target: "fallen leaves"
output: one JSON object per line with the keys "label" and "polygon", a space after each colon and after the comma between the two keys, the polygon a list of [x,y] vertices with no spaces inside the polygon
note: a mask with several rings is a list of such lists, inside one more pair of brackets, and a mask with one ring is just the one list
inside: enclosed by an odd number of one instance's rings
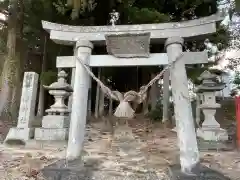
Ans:
{"label": "fallen leaves", "polygon": [[[84,143],[84,149],[85,153],[83,158],[88,159],[98,159],[102,162],[99,168],[103,171],[115,172],[124,169],[127,171],[143,171],[144,169],[151,168],[161,174],[170,164],[179,163],[179,153],[176,133],[172,133],[169,129],[151,126],[151,130],[146,134],[145,124],[137,120],[134,122],[129,122],[131,128],[123,129],[120,128],[116,133],[121,136],[127,136],[126,141],[117,141],[118,137],[112,136],[109,132],[102,133],[98,126],[94,126],[90,127],[86,136],[86,140]],[[26,179],[39,179],[40,169],[53,161],[53,158],[62,150],[57,148],[48,148],[44,146],[43,149],[22,153],[10,152],[0,149],[0,162],[4,162],[0,165],[6,169],[9,174],[12,174],[11,177],[26,177]],[[221,171],[230,176],[234,179],[234,178],[239,176],[240,162],[240,154],[236,152],[223,152],[219,153],[215,152],[208,152],[206,153],[201,153],[201,162],[206,165]],[[124,147],[119,147],[123,142],[127,144],[129,154],[125,153],[124,155],[117,150],[115,152],[111,151],[112,147],[125,151]]]}
{"label": "fallen leaves", "polygon": [[5,172],[4,173],[0,172],[0,176],[5,178],[6,179],[17,179],[21,177],[22,179],[27,180],[33,180],[35,179],[40,180],[38,176],[39,176],[40,170],[45,166],[53,161],[53,159],[48,157],[50,153],[54,153],[59,152],[57,148],[54,150],[50,152],[46,149],[45,151],[40,151],[28,149],[17,149],[19,148],[13,149],[15,148],[5,149],[2,145],[1,148],[1,157],[0,161],[1,165]]}

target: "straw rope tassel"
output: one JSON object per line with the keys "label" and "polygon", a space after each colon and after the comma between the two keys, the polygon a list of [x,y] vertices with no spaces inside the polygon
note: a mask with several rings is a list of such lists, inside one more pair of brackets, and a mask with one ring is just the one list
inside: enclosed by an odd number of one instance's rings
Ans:
{"label": "straw rope tassel", "polygon": [[145,100],[147,96],[147,92],[148,88],[152,86],[158,80],[159,80],[166,70],[172,67],[176,61],[177,61],[183,57],[183,53],[181,53],[176,59],[176,60],[171,63],[167,66],[158,74],[145,86],[141,87],[139,92],[132,91],[132,90],[125,93],[124,95],[118,91],[113,91],[102,83],[100,79],[97,78],[87,65],[85,65],[79,57],[76,57],[87,72],[99,85],[101,89],[102,92],[112,99],[120,102],[118,106],[115,111],[114,115],[115,117],[124,118],[130,118],[134,117],[135,112],[130,105],[129,102],[135,102],[139,104],[143,102],[143,100]]}

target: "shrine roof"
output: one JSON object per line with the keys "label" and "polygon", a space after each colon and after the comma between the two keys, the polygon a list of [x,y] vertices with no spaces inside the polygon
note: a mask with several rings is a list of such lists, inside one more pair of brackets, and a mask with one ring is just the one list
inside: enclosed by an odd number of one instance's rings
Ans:
{"label": "shrine roof", "polygon": [[73,45],[78,39],[88,40],[94,43],[94,45],[105,44],[105,35],[114,34],[121,34],[130,33],[134,34],[147,32],[151,32],[151,42],[162,43],[167,38],[173,36],[179,36],[188,39],[194,36],[194,38],[204,36],[216,32],[216,22],[223,19],[219,14],[215,14],[210,16],[192,20],[187,21],[166,23],[150,24],[125,25],[107,26],[75,26],[59,24],[45,21],[42,21],[42,25],[45,30],[50,33],[50,38],[55,42],[59,44],[69,45]]}

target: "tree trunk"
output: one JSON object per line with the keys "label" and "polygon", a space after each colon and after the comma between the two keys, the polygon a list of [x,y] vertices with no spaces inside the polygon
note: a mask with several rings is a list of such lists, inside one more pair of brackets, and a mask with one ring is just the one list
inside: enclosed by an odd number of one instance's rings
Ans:
{"label": "tree trunk", "polygon": [[[39,97],[38,104],[37,116],[40,117],[42,117],[44,114],[44,90],[42,81],[40,81]],[[45,34],[44,41],[44,48],[43,52],[42,65],[41,72],[45,72],[46,70],[46,49],[47,41],[47,37]]]}
{"label": "tree trunk", "polygon": [[[145,100],[143,101],[142,110],[142,114],[147,115],[149,112],[148,106],[149,104],[149,98],[150,100],[149,95],[149,91],[147,91],[147,96]],[[141,69],[142,83],[140,84],[145,85],[149,82],[150,78],[149,75],[150,75],[148,71],[145,71],[143,68]]]}
{"label": "tree trunk", "polygon": [[149,107],[149,98],[150,100],[149,96],[149,92],[147,92],[147,96],[145,100],[143,102],[143,106],[142,111],[144,115],[147,115],[149,112],[148,105]]}
{"label": "tree trunk", "polygon": [[99,105],[99,117],[102,117],[104,114],[104,102],[105,96],[103,92],[101,90],[100,92]]}
{"label": "tree trunk", "polygon": [[[100,87],[97,83],[96,97],[95,102],[95,118],[98,118],[99,116],[99,99],[100,91]],[[98,79],[100,79],[101,73],[101,68],[99,68],[98,73]]]}
{"label": "tree trunk", "polygon": [[22,86],[23,72],[25,60],[24,51],[23,33],[24,19],[24,1],[22,0],[18,0],[18,4],[16,18],[16,48],[15,46],[16,57],[20,64],[19,67],[19,73],[16,77],[16,82],[15,86],[13,90],[11,104],[11,110],[12,118],[15,122],[17,120],[19,108],[20,106],[20,102]]}
{"label": "tree trunk", "polygon": [[113,112],[113,101],[110,97],[109,99],[109,110],[108,114],[109,118],[112,116]]}
{"label": "tree trunk", "polygon": [[[156,81],[152,86],[150,90],[150,98],[151,110],[157,109],[156,108],[157,102],[160,92],[160,91],[158,87],[158,83]],[[155,74],[151,74],[151,79],[155,77]]]}
{"label": "tree trunk", "polygon": [[[19,57],[16,56],[16,51],[17,29],[17,16],[18,4],[18,0],[10,0],[9,3],[9,11],[8,28],[7,49],[7,55],[4,63],[3,68],[1,79],[1,87],[2,89],[1,94],[3,94],[5,102],[2,102],[3,105],[2,114],[1,114],[4,119],[11,121],[14,119],[15,109],[12,105],[12,103],[16,103],[16,98],[12,98],[17,96],[17,93],[14,93],[14,88],[19,84],[20,80],[20,73],[21,65]],[[14,96],[12,95],[15,94]]]}
{"label": "tree trunk", "polygon": [[162,122],[164,123],[168,121],[169,121],[169,117],[170,117],[169,113],[170,101],[169,103],[170,96],[170,92],[169,88],[170,82],[169,83],[170,75],[170,71],[169,70],[165,71],[165,72],[163,76],[163,115]]}
{"label": "tree trunk", "polygon": [[[99,117],[102,117],[104,114],[104,106],[105,94],[101,91],[103,90],[100,90],[99,105]],[[105,85],[105,80],[103,76],[101,79],[101,80]]]}

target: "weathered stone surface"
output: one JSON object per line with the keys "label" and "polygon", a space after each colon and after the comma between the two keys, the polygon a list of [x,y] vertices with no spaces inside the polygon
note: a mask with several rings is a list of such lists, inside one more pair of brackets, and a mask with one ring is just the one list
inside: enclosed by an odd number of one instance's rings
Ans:
{"label": "weathered stone surface", "polygon": [[[188,37],[192,37],[202,35],[210,34],[215,32],[216,30],[215,22],[222,19],[219,14],[215,14],[210,16],[202,18],[189,21],[185,21],[180,23],[179,22],[173,23],[154,24],[124,25],[118,26],[117,24],[115,27],[109,26],[77,26],[72,26],[42,21],[43,28],[51,33],[51,39],[58,43],[66,45],[66,44],[70,45],[74,45],[76,41],[80,39],[84,39],[93,42],[104,43],[106,34],[115,34],[119,33],[120,34],[132,32],[133,33],[138,33],[151,32],[151,39],[155,39],[155,40],[163,42],[166,38],[174,36]],[[191,38],[188,39],[191,40]]]}
{"label": "weathered stone surface", "polygon": [[34,129],[32,128],[11,128],[9,131],[5,141],[5,143],[10,144],[10,141],[14,141],[19,140],[24,142],[28,140],[33,138],[34,136]]}
{"label": "weathered stone surface", "polygon": [[[121,60],[113,56],[105,55],[92,55],[89,61],[89,66],[94,67],[110,67],[131,66],[151,66],[166,65],[169,63],[167,54],[165,53],[152,53],[149,58],[121,58]],[[208,63],[207,54],[206,52],[184,52],[184,56],[182,60],[187,64],[197,64]],[[57,68],[75,68],[77,59],[73,56],[58,56],[57,58],[57,62],[56,64]]]}
{"label": "weathered stone surface", "polygon": [[26,72],[25,71],[24,76],[22,91],[21,100],[19,112],[17,128],[27,128],[31,127],[31,124],[34,119],[35,109],[35,104],[38,86],[38,79],[39,75],[37,73],[33,72]]}
{"label": "weathered stone surface", "polygon": [[108,54],[112,55],[118,58],[134,58],[134,57],[148,58],[150,54],[149,49],[150,51],[150,34],[148,31],[147,33],[143,33],[131,34],[132,33],[123,34],[107,35],[105,36],[107,49]]}
{"label": "weathered stone surface", "polygon": [[198,137],[200,137],[207,141],[227,141],[228,139],[228,135],[226,130],[219,127],[220,128],[214,128],[208,127],[210,128],[204,127],[202,128],[197,129],[197,133]]}
{"label": "weathered stone surface", "polygon": [[207,141],[203,139],[199,138],[198,141],[198,146],[200,151],[206,151],[204,152],[211,151],[230,151],[235,149],[235,144],[231,141]]}
{"label": "weathered stone surface", "polygon": [[172,37],[167,39],[165,46],[168,56],[170,63],[176,61],[170,70],[171,76],[172,95],[174,102],[174,114],[176,121],[177,132],[179,144],[180,152],[180,159],[181,165],[183,169],[189,169],[192,165],[197,163],[199,160],[199,152],[198,150],[195,129],[195,125],[193,119],[191,104],[189,95],[188,86],[187,74],[186,73],[185,64],[181,56],[182,52],[182,48],[184,41],[181,37]]}
{"label": "weathered stone surface", "polygon": [[68,128],[36,128],[35,131],[35,137],[34,135],[35,140],[67,140],[68,138],[68,132],[69,132]]}
{"label": "weathered stone surface", "polygon": [[59,116],[53,115],[46,115],[48,116],[44,116],[42,120],[42,127],[45,128],[67,128],[69,127],[69,123],[70,119],[68,114],[67,116],[61,115],[63,116],[57,115]]}
{"label": "weathered stone surface", "polygon": [[207,141],[224,141],[228,140],[228,135],[226,130],[221,128],[220,129],[220,124],[216,121],[215,117],[216,109],[220,108],[221,106],[220,104],[216,103],[216,92],[221,90],[224,89],[225,85],[224,83],[219,83],[216,81],[217,75],[213,74],[208,71],[205,71],[200,75],[199,79],[203,81],[202,82],[197,88],[197,92],[203,93],[202,94],[203,98],[203,102],[202,103],[199,107],[203,112],[204,116],[204,120],[200,129],[199,127],[197,131],[197,136],[202,138]]}
{"label": "weathered stone surface", "polygon": [[16,140],[18,139],[22,141],[26,141],[32,138],[34,133],[32,127],[32,123],[34,119],[35,108],[35,104],[38,86],[38,74],[34,72],[26,72],[25,71],[24,76],[22,91],[21,100],[19,112],[17,127],[11,128],[8,133],[7,138],[6,136],[5,143],[6,143],[12,140]]}
{"label": "weathered stone surface", "polygon": [[[84,138],[86,123],[88,103],[88,96],[90,83],[90,76],[84,68],[79,59],[77,62],[76,60],[76,69],[75,74],[74,85],[73,89],[74,89],[72,96],[71,119],[69,131],[68,145],[67,152],[67,158],[70,159],[78,158],[80,156],[82,149]],[[91,53],[93,46],[91,42],[89,41],[83,41],[83,40],[77,42],[75,47],[76,49],[76,56],[80,58],[84,64],[88,65]]]}
{"label": "weathered stone surface", "polygon": [[64,104],[65,99],[69,97],[72,91],[72,89],[68,83],[66,81],[67,74],[63,70],[58,73],[58,78],[57,82],[52,83],[50,86],[45,86],[45,88],[49,90],[49,94],[53,95],[55,100],[55,103],[49,107],[51,108],[46,110],[47,115],[43,117],[42,124],[42,128],[36,128],[35,131],[35,139],[38,140],[67,140],[68,138],[69,117],[69,111],[68,107]]}

